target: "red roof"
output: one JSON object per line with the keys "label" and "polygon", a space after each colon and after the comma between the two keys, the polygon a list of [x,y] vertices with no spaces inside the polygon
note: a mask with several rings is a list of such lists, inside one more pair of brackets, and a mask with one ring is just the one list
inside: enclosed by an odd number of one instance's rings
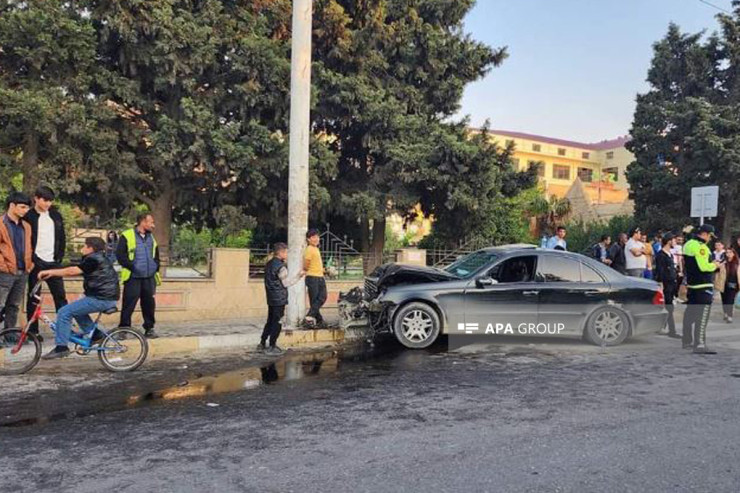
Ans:
{"label": "red roof", "polygon": [[520,132],[516,132],[504,130],[490,130],[490,134],[500,135],[515,138],[525,139],[562,146],[575,147],[588,150],[599,151],[620,148],[632,139],[628,135],[619,137],[614,139],[601,141],[596,143],[585,143],[560,139],[531,134]]}

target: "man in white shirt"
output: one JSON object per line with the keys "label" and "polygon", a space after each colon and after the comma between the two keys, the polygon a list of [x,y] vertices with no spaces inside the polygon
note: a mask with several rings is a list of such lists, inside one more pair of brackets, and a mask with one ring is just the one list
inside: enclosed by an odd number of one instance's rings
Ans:
{"label": "man in white shirt", "polygon": [[550,249],[566,251],[567,249],[567,244],[565,239],[566,233],[566,228],[562,226],[557,227],[556,234],[549,239],[546,245],[546,249]]}
{"label": "man in white shirt", "polygon": [[[33,287],[38,281],[38,274],[42,271],[61,268],[66,246],[66,240],[63,219],[60,213],[52,207],[55,195],[52,189],[46,186],[41,186],[34,192],[34,206],[23,219],[31,225],[34,268],[29,275],[29,296]],[[56,311],[67,304],[64,282],[60,276],[45,280],[53,297]],[[30,318],[37,305],[36,299],[29,297],[26,304],[28,317]],[[38,323],[29,327],[31,332],[38,334]]]}
{"label": "man in white shirt", "polygon": [[642,234],[640,229],[635,227],[630,230],[629,234],[630,238],[625,246],[625,254],[626,272],[628,276],[641,278],[644,277],[644,272],[647,266],[647,259],[645,255],[645,244],[640,239]]}

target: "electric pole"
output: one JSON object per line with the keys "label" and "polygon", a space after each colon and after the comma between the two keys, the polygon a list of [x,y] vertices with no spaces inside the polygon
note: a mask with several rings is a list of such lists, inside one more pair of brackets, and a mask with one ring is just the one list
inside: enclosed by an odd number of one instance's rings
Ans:
{"label": "electric pole", "polygon": [[[312,6],[312,0],[293,0],[292,29],[290,125],[288,229],[288,244],[289,248],[288,269],[291,277],[297,274],[303,267],[303,249],[305,245],[305,234],[308,228],[309,196],[309,151],[310,127],[311,65]],[[289,302],[286,321],[288,328],[296,327],[305,314],[305,282],[301,280],[289,289]]]}

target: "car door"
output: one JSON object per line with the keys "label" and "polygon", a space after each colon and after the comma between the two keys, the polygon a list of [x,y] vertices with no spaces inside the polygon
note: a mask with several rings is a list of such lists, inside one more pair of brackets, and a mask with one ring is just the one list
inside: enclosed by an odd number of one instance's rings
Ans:
{"label": "car door", "polygon": [[538,284],[535,279],[537,255],[522,255],[504,259],[484,274],[470,281],[464,294],[465,324],[478,324],[481,334],[490,326],[498,334],[517,334],[520,324],[536,324],[538,317]]}
{"label": "car door", "polygon": [[581,335],[586,316],[599,305],[605,303],[609,296],[610,286],[600,273],[573,256],[553,254],[542,254],[538,262],[537,279],[539,286],[539,324],[551,328],[561,327],[562,331],[557,332],[562,334]]}

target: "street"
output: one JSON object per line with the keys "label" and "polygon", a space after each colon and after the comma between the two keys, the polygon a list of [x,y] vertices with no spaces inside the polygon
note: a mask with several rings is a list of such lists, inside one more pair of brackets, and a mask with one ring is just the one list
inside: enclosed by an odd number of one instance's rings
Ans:
{"label": "street", "polygon": [[[487,340],[454,350],[441,343],[426,351],[403,351],[392,340],[355,350],[290,353],[276,361],[225,354],[158,362],[134,377],[103,374],[104,382],[72,390],[63,388],[3,395],[0,434],[0,491],[311,491],[736,491],[740,477],[738,441],[740,434],[740,352],[734,349],[737,326],[713,323],[719,356],[698,356],[681,350],[679,341],[656,335],[613,348],[600,348],[569,340],[512,338]],[[94,381],[101,372],[90,365],[81,369]],[[38,374],[13,379],[46,378]]]}

